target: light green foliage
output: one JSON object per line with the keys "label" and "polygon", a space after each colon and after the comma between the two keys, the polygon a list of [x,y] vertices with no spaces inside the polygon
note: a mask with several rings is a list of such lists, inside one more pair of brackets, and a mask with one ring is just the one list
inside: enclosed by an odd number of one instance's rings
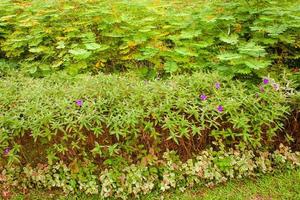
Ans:
{"label": "light green foliage", "polygon": [[41,76],[57,70],[64,69],[72,74],[89,71],[109,71],[141,68],[145,76],[154,76],[158,73],[172,74],[187,71],[193,71],[205,68],[221,71],[229,75],[256,73],[264,72],[266,68],[274,64],[290,63],[299,58],[299,48],[300,10],[296,0],[267,0],[251,1],[237,0],[225,2],[221,1],[162,1],[149,0],[139,1],[82,0],[44,1],[38,0],[26,1],[16,1],[6,0],[0,2],[0,49],[7,59],[18,61],[22,70],[36,76]]}
{"label": "light green foliage", "polygon": [[[215,73],[196,73],[189,76],[176,76],[168,80],[145,81],[128,74],[127,76],[105,75],[90,76],[86,75],[75,77],[59,74],[43,79],[35,79],[18,76],[6,77],[0,81],[0,142],[0,151],[20,145],[22,150],[15,148],[14,153],[8,155],[8,160],[13,160],[18,155],[23,155],[22,159],[30,158],[25,162],[35,162],[36,157],[44,161],[47,157],[49,164],[59,159],[87,158],[93,160],[99,158],[112,158],[118,156],[129,157],[133,155],[142,156],[152,149],[157,152],[166,149],[169,145],[181,149],[189,155],[193,149],[202,148],[212,144],[208,141],[214,141],[215,146],[225,147],[237,145],[244,148],[271,147],[269,145],[283,127],[283,121],[290,110],[284,84],[282,82],[278,91],[274,87],[275,81],[269,78],[269,84],[260,86],[264,91],[257,86],[224,78]],[[205,94],[208,99],[202,100],[200,94]],[[217,82],[221,83],[219,90],[214,86]],[[32,145],[36,145],[37,151],[31,151]],[[219,105],[223,106],[223,112],[218,111]],[[189,145],[189,149],[185,149],[182,144]],[[189,143],[194,140],[199,142]]]}

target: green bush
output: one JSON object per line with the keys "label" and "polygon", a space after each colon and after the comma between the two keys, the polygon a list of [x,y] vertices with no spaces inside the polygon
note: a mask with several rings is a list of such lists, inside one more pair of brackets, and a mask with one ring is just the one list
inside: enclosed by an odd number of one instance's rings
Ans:
{"label": "green bush", "polygon": [[[196,73],[190,76],[175,76],[169,80],[144,81],[132,76],[103,75],[91,76],[85,75],[74,77],[58,74],[42,79],[35,79],[18,76],[6,77],[0,81],[0,150],[10,149],[11,153],[6,160],[9,164],[19,161],[36,163],[41,162],[52,162],[59,159],[64,160],[81,159],[85,158],[102,162],[102,158],[121,157],[127,159],[139,158],[151,151],[155,151],[158,155],[168,149],[175,149],[180,150],[181,154],[190,157],[191,153],[205,148],[213,143],[219,147],[233,147],[237,145],[242,148],[272,148],[272,141],[280,132],[283,122],[290,110],[284,83],[276,83],[272,78],[265,78],[259,86],[248,84],[244,82],[230,80],[215,73]],[[33,147],[37,151],[31,151]]]}
{"label": "green bush", "polygon": [[61,69],[65,69],[71,74],[76,74],[87,71],[108,71],[132,69],[140,69],[145,76],[154,76],[158,73],[178,73],[186,71],[193,71],[205,68],[221,71],[231,75],[239,74],[260,73],[270,66],[275,69],[284,64],[296,65],[299,60],[299,47],[300,9],[297,5],[298,0],[269,0],[247,1],[242,0],[224,1],[189,1],[184,3],[180,1],[160,1],[138,0],[130,1],[120,0],[116,1],[104,0],[81,0],[43,1],[39,0],[23,1],[2,0],[0,4],[0,48],[4,57],[19,62],[21,69],[36,76],[42,76]]}

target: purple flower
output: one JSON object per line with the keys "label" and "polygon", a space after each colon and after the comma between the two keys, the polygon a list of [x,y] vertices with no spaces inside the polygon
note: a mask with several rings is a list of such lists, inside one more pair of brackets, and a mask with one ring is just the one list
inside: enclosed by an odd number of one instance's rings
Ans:
{"label": "purple flower", "polygon": [[10,152],[10,148],[6,148],[4,151],[4,155],[6,155]]}
{"label": "purple flower", "polygon": [[220,89],[220,83],[218,81],[216,84],[215,82],[215,87],[216,89]]}
{"label": "purple flower", "polygon": [[207,96],[205,94],[201,94],[200,99],[201,97],[202,102],[203,101],[207,100]]}
{"label": "purple flower", "polygon": [[217,107],[218,112],[223,112],[224,111],[224,107],[220,105]]}
{"label": "purple flower", "polygon": [[279,85],[279,84],[274,83],[273,85],[273,89],[276,91],[278,91],[280,86]]}
{"label": "purple flower", "polygon": [[76,101],[76,105],[81,107],[83,104],[83,100],[76,100],[75,103]]}
{"label": "purple flower", "polygon": [[269,83],[269,79],[265,78],[264,77],[263,82],[264,84],[268,84]]}

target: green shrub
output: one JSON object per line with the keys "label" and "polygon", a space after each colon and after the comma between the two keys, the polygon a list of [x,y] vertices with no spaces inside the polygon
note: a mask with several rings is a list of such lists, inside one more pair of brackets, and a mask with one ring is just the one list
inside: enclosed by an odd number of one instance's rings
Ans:
{"label": "green shrub", "polygon": [[[20,76],[6,77],[0,81],[0,151],[10,147],[11,152],[7,158],[8,164],[20,160],[34,163],[47,161],[51,163],[58,159],[66,160],[87,158],[101,163],[103,158],[108,158],[119,156],[128,159],[139,158],[151,150],[159,154],[167,149],[180,149],[182,155],[190,157],[191,153],[203,149],[214,142],[218,147],[229,146],[272,148],[272,140],[277,137],[290,110],[285,90],[284,83],[276,83],[272,78],[265,78],[259,86],[248,84],[244,82],[230,80],[215,73],[196,73],[190,76],[175,76],[169,80],[143,81],[131,75],[103,75],[91,76],[85,75],[74,77],[58,74],[42,79],[33,79]],[[33,147],[37,151],[30,151]]]}
{"label": "green shrub", "polygon": [[284,64],[296,65],[299,60],[299,46],[300,10],[296,0],[269,0],[247,1],[242,0],[224,1],[189,1],[184,3],[176,0],[168,1],[130,1],[120,0],[116,1],[102,0],[43,1],[39,0],[25,1],[3,0],[0,4],[0,48],[5,57],[19,62],[22,70],[39,77],[58,70],[64,69],[72,74],[88,71],[94,72],[133,69],[140,69],[145,76],[154,76],[158,73],[178,73],[186,71],[193,71],[205,68],[221,71],[230,75],[256,73],[260,74],[269,66],[275,69]]}

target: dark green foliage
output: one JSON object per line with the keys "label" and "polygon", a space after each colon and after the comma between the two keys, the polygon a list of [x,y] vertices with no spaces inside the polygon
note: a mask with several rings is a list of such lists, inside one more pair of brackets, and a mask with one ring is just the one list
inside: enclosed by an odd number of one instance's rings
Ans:
{"label": "dark green foliage", "polygon": [[89,71],[95,72],[102,71],[110,71],[143,68],[141,70],[146,77],[154,77],[159,73],[173,74],[188,71],[195,71],[205,68],[221,71],[228,75],[249,74],[253,72],[260,74],[270,67],[278,70],[283,63],[293,66],[299,64],[299,46],[300,10],[298,0],[269,0],[247,1],[242,0],[224,1],[189,1],[184,3],[180,1],[152,1],[148,0],[142,1],[137,0],[131,1],[120,0],[116,1],[106,0],[83,0],[43,1],[39,0],[23,1],[2,0],[0,4],[0,54],[6,58],[17,61],[22,65],[21,69],[35,76],[42,76],[63,69],[72,74]]}

